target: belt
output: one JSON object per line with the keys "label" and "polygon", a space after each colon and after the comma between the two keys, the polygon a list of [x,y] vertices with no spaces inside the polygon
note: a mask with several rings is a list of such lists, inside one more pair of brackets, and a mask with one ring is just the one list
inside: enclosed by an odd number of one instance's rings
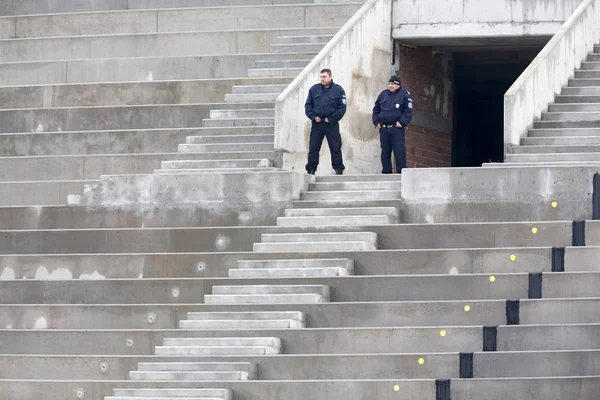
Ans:
{"label": "belt", "polygon": [[381,126],[384,128],[395,128],[396,126],[395,124],[389,125],[382,124]]}

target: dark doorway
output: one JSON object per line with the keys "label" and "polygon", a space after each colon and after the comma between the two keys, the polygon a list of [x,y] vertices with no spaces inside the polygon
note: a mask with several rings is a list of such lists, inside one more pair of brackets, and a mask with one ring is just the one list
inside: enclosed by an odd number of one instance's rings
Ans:
{"label": "dark doorway", "polygon": [[503,103],[504,94],[530,63],[541,48],[518,51],[475,52],[455,53],[453,57],[454,63],[453,136],[452,165],[456,167],[464,167],[479,166],[487,162],[503,162],[503,122],[504,118]]}

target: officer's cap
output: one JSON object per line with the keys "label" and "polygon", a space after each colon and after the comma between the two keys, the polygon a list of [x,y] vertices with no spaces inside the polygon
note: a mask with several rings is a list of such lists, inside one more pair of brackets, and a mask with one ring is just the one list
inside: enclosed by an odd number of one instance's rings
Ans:
{"label": "officer's cap", "polygon": [[391,82],[401,86],[401,81],[399,77],[395,75],[393,76],[391,76],[388,82]]}

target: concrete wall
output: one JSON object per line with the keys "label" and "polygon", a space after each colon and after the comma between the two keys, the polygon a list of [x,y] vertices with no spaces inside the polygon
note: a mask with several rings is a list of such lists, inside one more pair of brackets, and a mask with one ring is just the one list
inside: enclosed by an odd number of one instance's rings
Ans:
{"label": "concrete wall", "polygon": [[521,144],[519,140],[527,134],[527,130],[546,108],[573,74],[575,68],[579,68],[582,62],[598,40],[600,36],[600,1],[592,0],[585,0],[548,43],[518,79],[505,94],[504,107],[504,119],[505,123],[504,138],[505,147]]}
{"label": "concrete wall", "polygon": [[450,167],[452,151],[452,111],[453,69],[451,56],[435,51],[430,47],[413,48],[401,46],[396,43],[399,60],[399,69],[398,73],[402,82],[402,86],[411,92],[414,100],[414,116],[412,122],[406,131],[407,163],[408,168],[427,167]]}
{"label": "concrete wall", "polygon": [[[344,87],[348,100],[347,113],[340,123],[343,146],[344,161],[347,173],[376,173],[380,171],[378,134],[371,122],[372,107],[379,92],[385,86],[391,70],[391,40],[389,26],[391,14],[391,0],[369,0],[363,6],[346,24],[317,56],[278,98],[276,103],[275,130],[275,148],[282,152],[282,167],[289,170],[303,171],[307,156],[311,123],[304,113],[304,106],[307,94],[311,86],[319,82],[320,69],[329,68],[333,71],[334,81]],[[328,147],[324,142],[319,172],[329,174],[331,165]]]}
{"label": "concrete wall", "polygon": [[553,35],[562,22],[566,20],[581,2],[581,0],[455,0],[433,1],[395,0],[393,12],[393,37],[404,40],[410,39],[443,38],[459,38],[464,39],[468,37],[479,38],[487,36]]}

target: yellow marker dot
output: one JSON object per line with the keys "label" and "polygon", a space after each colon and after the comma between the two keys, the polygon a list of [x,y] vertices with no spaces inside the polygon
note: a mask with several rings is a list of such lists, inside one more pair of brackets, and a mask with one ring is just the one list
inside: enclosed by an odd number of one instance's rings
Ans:
{"label": "yellow marker dot", "polygon": [[553,201],[551,204],[552,207],[555,208],[558,206],[558,202],[557,201]]}
{"label": "yellow marker dot", "polygon": [[419,358],[418,362],[421,366],[422,365],[425,363],[425,360],[422,358]]}
{"label": "yellow marker dot", "polygon": [[469,312],[471,309],[472,308],[468,305],[467,304],[464,308],[465,313],[466,312]]}
{"label": "yellow marker dot", "polygon": [[400,390],[400,386],[398,385],[394,385],[393,390],[394,388],[394,391],[398,392]]}
{"label": "yellow marker dot", "polygon": [[489,278],[490,282],[493,282],[491,283],[495,282],[496,279],[495,276],[492,276]]}
{"label": "yellow marker dot", "polygon": [[517,258],[516,255],[514,255],[514,254],[510,256],[510,260],[514,262],[514,260],[515,262]]}
{"label": "yellow marker dot", "polygon": [[440,334],[441,337],[445,337],[447,334],[448,333],[444,330],[442,330],[441,329]]}
{"label": "yellow marker dot", "polygon": [[532,233],[535,234],[538,232],[538,229],[535,227],[532,228]]}

